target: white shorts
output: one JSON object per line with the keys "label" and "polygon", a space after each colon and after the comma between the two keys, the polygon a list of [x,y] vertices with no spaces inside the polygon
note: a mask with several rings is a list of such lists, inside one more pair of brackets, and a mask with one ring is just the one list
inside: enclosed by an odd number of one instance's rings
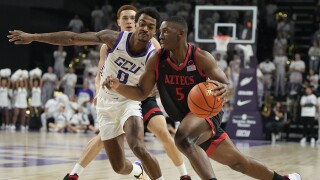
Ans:
{"label": "white shorts", "polygon": [[124,133],[123,127],[127,119],[132,116],[137,116],[141,118],[142,121],[141,102],[132,100],[126,99],[119,101],[117,99],[102,97],[98,97],[97,100],[97,104],[96,108],[97,112],[97,120],[99,124],[100,135],[102,141],[111,139],[116,137]]}

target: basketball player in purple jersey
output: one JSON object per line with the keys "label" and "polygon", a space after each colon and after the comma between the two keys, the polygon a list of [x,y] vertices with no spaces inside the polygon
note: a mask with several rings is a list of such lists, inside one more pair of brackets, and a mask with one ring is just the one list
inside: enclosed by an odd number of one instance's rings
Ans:
{"label": "basketball player in purple jersey", "polygon": [[219,98],[224,99],[229,97],[231,91],[227,77],[218,67],[214,58],[207,52],[193,46],[187,43],[187,23],[182,17],[170,17],[160,26],[160,43],[163,48],[149,58],[145,72],[141,76],[138,85],[130,86],[120,83],[117,78],[110,76],[105,80],[104,85],[108,88],[116,91],[128,98],[136,100],[142,100],[146,98],[156,83],[162,103],[169,116],[177,120],[182,121],[175,136],[175,142],[179,149],[189,160],[197,174],[203,179],[217,180],[208,157],[237,171],[257,179],[268,180],[301,180],[301,176],[296,173],[282,176],[270,170],[265,166],[252,158],[245,156],[237,149],[228,136],[220,127],[223,112],[210,119],[205,119],[199,118],[190,113],[187,102],[187,96],[192,87],[199,83],[209,80],[217,85],[213,90]]}
{"label": "basketball player in purple jersey", "polygon": [[[136,31],[132,33],[128,32],[118,32],[110,30],[104,30],[97,33],[93,32],[79,33],[68,32],[66,31],[52,33],[34,34],[30,34],[19,31],[10,31],[11,35],[8,35],[9,41],[18,44],[28,44],[34,41],[42,42],[57,45],[94,45],[103,43],[110,47],[101,78],[105,79],[109,75],[118,76],[123,82],[131,85],[136,84],[141,74],[144,70],[146,61],[153,51],[154,48],[150,41],[160,24],[160,14],[153,8],[144,8],[137,12],[136,21]],[[151,179],[163,179],[158,162],[145,148],[143,135],[144,131],[140,103],[136,101],[129,100],[113,91],[107,90],[102,88],[102,82],[101,82],[97,100],[97,112],[101,139],[105,148],[105,150],[109,158],[111,165],[115,172],[126,175],[130,174],[140,179],[143,174],[140,166],[127,160],[124,153],[124,139],[126,138],[129,145],[135,155],[141,160],[144,167]]]}

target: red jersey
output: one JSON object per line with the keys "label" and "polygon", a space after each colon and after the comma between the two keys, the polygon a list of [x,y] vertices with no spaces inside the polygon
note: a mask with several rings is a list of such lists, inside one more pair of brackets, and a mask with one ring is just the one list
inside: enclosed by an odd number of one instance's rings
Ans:
{"label": "red jersey", "polygon": [[193,86],[201,82],[205,82],[207,80],[207,76],[199,69],[198,62],[195,55],[200,49],[192,45],[188,44],[188,50],[184,62],[179,66],[175,65],[170,58],[169,51],[162,49],[158,50],[158,58],[156,64],[156,81],[157,86],[163,106],[167,113],[170,117],[177,121],[181,121],[190,111],[188,106],[187,99],[189,93]]}

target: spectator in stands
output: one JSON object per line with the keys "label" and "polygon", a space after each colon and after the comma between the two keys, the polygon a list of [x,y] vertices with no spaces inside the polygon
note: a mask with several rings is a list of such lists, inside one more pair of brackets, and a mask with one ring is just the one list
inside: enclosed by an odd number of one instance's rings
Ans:
{"label": "spectator in stands", "polygon": [[74,72],[74,70],[73,68],[69,68],[69,70],[67,74],[65,74],[59,82],[57,86],[57,89],[59,89],[61,84],[63,84],[64,94],[65,94],[69,97],[71,97],[75,95],[75,88],[77,80],[77,76]]}
{"label": "spectator in stands", "polygon": [[[76,14],[73,19],[71,19],[69,23],[68,28],[69,29],[73,32],[78,33],[82,32],[84,28],[84,24],[82,20],[81,20],[77,14]],[[81,51],[82,48],[79,46],[73,46],[74,50],[74,55],[77,56],[78,56]]]}
{"label": "spectator in stands", "polygon": [[302,96],[300,101],[301,109],[301,120],[303,124],[304,128],[303,133],[303,137],[300,141],[300,142],[303,146],[306,142],[307,140],[307,138],[311,138],[310,142],[313,147],[315,144],[315,117],[316,113],[317,97],[314,95],[311,87],[306,87],[305,91],[305,95]]}
{"label": "spectator in stands", "polygon": [[279,22],[278,21],[277,28],[277,32],[282,31],[284,33],[284,37],[288,39],[291,39],[293,34],[293,24],[289,18],[287,13],[286,16],[285,14]]}
{"label": "spectator in stands", "polygon": [[278,140],[280,139],[280,134],[284,125],[284,110],[282,107],[281,102],[277,101],[273,107],[269,109],[268,114],[268,116],[266,124],[266,134],[268,137],[271,132],[271,136],[272,144],[273,144]]}
{"label": "spectator in stands", "polygon": [[278,96],[279,94],[282,96],[286,95],[285,94],[285,87],[286,81],[285,83],[286,68],[286,64],[288,60],[288,58],[285,54],[285,53],[284,49],[279,49],[278,53],[274,58],[274,63],[276,68],[276,72],[275,89],[275,96]]}
{"label": "spectator in stands", "polygon": [[54,118],[54,122],[49,122],[48,125],[52,130],[57,132],[61,132],[65,131],[68,125],[68,121],[66,116],[65,113],[65,105],[63,103],[59,103],[57,106],[58,111],[55,113]]}
{"label": "spectator in stands", "polygon": [[240,56],[238,54],[234,54],[233,59],[234,60],[231,60],[229,65],[231,72],[232,83],[234,84],[234,88],[236,89],[238,84],[240,72],[241,62]]}
{"label": "spectator in stands", "polygon": [[45,126],[48,133],[49,129],[49,123],[54,123],[54,116],[57,110],[58,102],[55,98],[51,98],[53,99],[50,99],[46,102],[44,107],[44,111],[41,115],[41,120],[43,127],[42,125],[43,129]]}
{"label": "spectator in stands", "polygon": [[287,100],[287,108],[288,116],[292,121],[296,121],[298,116],[298,111],[299,101],[301,94],[303,90],[303,87],[301,83],[294,83],[299,80],[297,79],[292,82],[288,82],[287,91],[286,102]]}
{"label": "spectator in stands", "polygon": [[271,58],[266,58],[264,61],[259,64],[259,68],[261,71],[263,75],[264,81],[263,79],[264,87],[264,95],[269,96],[271,95],[271,91],[272,85],[274,78],[276,68],[274,63],[269,59]]}
{"label": "spectator in stands", "polygon": [[226,72],[226,71],[228,67],[228,65],[225,59],[222,59],[221,55],[218,51],[214,56],[218,66],[222,71]]}
{"label": "spectator in stands", "polygon": [[258,103],[258,107],[261,108],[263,104],[264,90],[264,77],[262,72],[258,67],[256,71],[257,81],[257,89]]}
{"label": "spectator in stands", "polygon": [[[63,101],[65,105],[65,113],[68,121],[70,120],[73,115],[74,115],[77,110],[79,106],[77,97],[78,96],[74,95],[68,98],[64,98],[64,101]],[[63,96],[66,97],[68,96]]]}
{"label": "spectator in stands", "polygon": [[74,18],[70,20],[68,27],[68,29],[69,29],[73,32],[78,33],[82,32],[82,31],[84,27],[83,21],[81,20],[77,14],[73,16],[75,17]]}
{"label": "spectator in stands", "polygon": [[54,51],[53,55],[54,59],[54,71],[56,75],[59,80],[65,75],[65,67],[64,63],[67,55],[67,53],[68,52],[64,51],[63,46],[58,46],[58,49]]}
{"label": "spectator in stands", "polygon": [[95,8],[91,13],[92,23],[94,28],[93,28],[95,32],[97,32],[103,29],[102,20],[104,15],[102,10],[98,7],[100,6],[95,6]]}
{"label": "spectator in stands", "polygon": [[320,56],[320,52],[319,41],[313,41],[313,46],[310,47],[308,51],[309,59],[309,67],[311,70],[312,68],[315,73],[318,73],[319,68]]}
{"label": "spectator in stands", "polygon": [[58,81],[56,74],[53,73],[53,68],[50,66],[49,66],[47,71],[49,72],[45,73],[44,74],[42,77],[42,87],[41,92],[42,90],[41,96],[42,104],[45,105],[48,100],[52,98],[53,98],[53,92],[55,88]]}
{"label": "spectator in stands", "polygon": [[86,102],[90,102],[92,101],[94,97],[94,93],[89,87],[89,82],[86,80],[84,80],[83,85],[82,87],[78,89],[77,94],[78,99],[78,103],[80,106],[84,105],[82,104]]}
{"label": "spectator in stands", "polygon": [[309,73],[306,78],[310,83],[310,86],[313,88],[314,92],[317,88],[318,89],[319,76],[317,73],[316,75],[313,69],[309,69]]}
{"label": "spectator in stands", "polygon": [[75,133],[78,132],[84,131],[85,132],[88,130],[90,130],[94,132],[98,132],[98,129],[91,125],[87,114],[84,112],[84,108],[81,106],[80,106],[77,111],[76,114],[73,115],[69,123],[68,127],[71,131]]}
{"label": "spectator in stands", "polygon": [[277,34],[277,36],[275,40],[274,39],[273,50],[273,54],[277,54],[276,53],[280,48],[286,50],[288,45],[287,38],[285,37],[285,33],[282,31],[278,31]]}
{"label": "spectator in stands", "polygon": [[303,60],[301,60],[301,57],[299,53],[295,53],[295,57],[291,62],[289,69],[289,82],[296,83],[300,83],[300,85],[303,81],[303,74],[305,71],[305,64]]}

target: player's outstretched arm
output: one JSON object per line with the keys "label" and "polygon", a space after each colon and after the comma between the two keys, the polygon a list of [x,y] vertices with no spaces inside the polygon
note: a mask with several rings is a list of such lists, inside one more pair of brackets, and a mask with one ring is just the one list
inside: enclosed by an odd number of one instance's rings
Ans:
{"label": "player's outstretched arm", "polygon": [[119,32],[114,31],[110,30],[103,30],[99,32],[94,32],[76,33],[68,31],[64,31],[48,33],[32,34],[24,32],[20,30],[16,30],[12,31],[9,31],[9,35],[7,37],[9,38],[9,42],[13,42],[16,44],[29,44],[34,41],[56,45],[68,46],[72,45],[76,45],[80,46],[85,45],[95,45],[103,43],[107,44],[109,47],[113,47],[113,42],[118,38]]}
{"label": "player's outstretched arm", "polygon": [[218,91],[216,95],[221,97],[219,98],[223,99],[227,99],[231,97],[232,95],[232,88],[226,75],[217,65],[216,61],[212,55],[206,51],[201,50],[195,55],[198,60],[199,65],[202,71],[207,75],[210,80],[218,86],[214,89]]}
{"label": "player's outstretched arm", "polygon": [[151,92],[156,82],[156,67],[157,53],[154,53],[150,58],[147,63],[146,68],[143,74],[140,76],[139,83],[137,86],[131,86],[123,84],[121,84],[117,78],[113,77],[107,77],[107,78],[104,82],[104,86],[108,88],[108,89],[112,89],[116,91],[127,98],[139,101],[145,100]]}

